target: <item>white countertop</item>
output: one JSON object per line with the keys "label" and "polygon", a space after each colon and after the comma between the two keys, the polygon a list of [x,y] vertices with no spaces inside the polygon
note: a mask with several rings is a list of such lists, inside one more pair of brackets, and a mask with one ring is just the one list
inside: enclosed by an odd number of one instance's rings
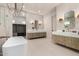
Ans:
{"label": "white countertop", "polygon": [[23,37],[19,36],[17,37],[12,37],[7,40],[3,45],[2,47],[9,47],[18,45],[25,44],[27,43],[27,39],[26,41]]}
{"label": "white countertop", "polygon": [[79,38],[79,37],[78,33],[66,32],[55,32],[57,31],[51,33],[54,35],[59,35],[63,36],[72,37]]}
{"label": "white countertop", "polygon": [[43,32],[47,32],[44,30],[28,30],[27,33],[32,33]]}

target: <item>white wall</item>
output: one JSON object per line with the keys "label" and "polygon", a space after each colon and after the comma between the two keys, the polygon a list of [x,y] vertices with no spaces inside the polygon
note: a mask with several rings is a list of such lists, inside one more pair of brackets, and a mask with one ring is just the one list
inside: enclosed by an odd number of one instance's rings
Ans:
{"label": "white wall", "polygon": [[57,29],[60,30],[64,29],[64,25],[63,27],[64,23],[62,23],[64,22],[60,23],[58,21],[59,18],[63,18],[64,20],[64,13],[65,13],[71,10],[74,10],[75,14],[76,27],[74,28],[79,29],[79,19],[76,18],[79,13],[79,3],[62,3],[64,4],[60,4],[60,5],[56,7],[57,13]]}
{"label": "white wall", "polygon": [[48,15],[44,15],[44,26],[46,27],[44,27],[46,31],[47,35],[47,38],[50,39],[51,39],[51,32],[52,34],[51,28],[52,30],[51,23],[51,18],[50,14],[46,14]]}
{"label": "white wall", "polygon": [[10,36],[12,36],[12,28],[11,21],[12,23],[11,19],[12,20],[11,16],[8,12],[8,9],[3,7],[0,7],[0,24],[1,22],[0,27],[0,36],[7,36],[5,35]]}
{"label": "white wall", "polygon": [[13,17],[13,21],[16,21],[12,24],[25,24],[23,22],[27,23],[26,22],[26,16],[15,16],[17,17]]}
{"label": "white wall", "polygon": [[[12,36],[12,17],[8,11],[8,9],[3,7],[0,7],[0,36]],[[1,47],[2,43],[3,45],[6,40],[6,38],[0,38],[0,47]]]}
{"label": "white wall", "polygon": [[4,29],[8,32],[6,32],[8,36],[12,36],[12,22],[13,18],[11,14],[10,14],[8,9],[6,7],[5,10],[5,18],[4,16],[5,20],[4,18],[5,22],[5,25],[6,29]]}
{"label": "white wall", "polygon": [[0,7],[0,36],[1,36],[5,35],[5,31],[4,33],[5,30],[4,25],[4,8]]}
{"label": "white wall", "polygon": [[[44,15],[44,24],[47,34],[47,38],[50,39],[52,38],[52,31],[56,31],[56,25],[57,27],[56,20],[56,8],[53,8],[48,14]],[[53,17],[55,18],[52,18]]]}

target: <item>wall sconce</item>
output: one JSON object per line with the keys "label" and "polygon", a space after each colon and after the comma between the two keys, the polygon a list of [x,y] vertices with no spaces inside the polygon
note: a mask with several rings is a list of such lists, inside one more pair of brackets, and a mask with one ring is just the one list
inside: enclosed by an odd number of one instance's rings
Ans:
{"label": "wall sconce", "polygon": [[79,18],[79,13],[77,16],[78,20]]}
{"label": "wall sconce", "polygon": [[61,18],[59,18],[59,22],[62,22],[64,20]]}
{"label": "wall sconce", "polygon": [[15,20],[12,20],[12,23],[15,23]]}
{"label": "wall sconce", "polygon": [[42,23],[42,21],[39,21],[38,24],[41,25]]}
{"label": "wall sconce", "polygon": [[29,22],[32,24],[34,24],[34,21]]}

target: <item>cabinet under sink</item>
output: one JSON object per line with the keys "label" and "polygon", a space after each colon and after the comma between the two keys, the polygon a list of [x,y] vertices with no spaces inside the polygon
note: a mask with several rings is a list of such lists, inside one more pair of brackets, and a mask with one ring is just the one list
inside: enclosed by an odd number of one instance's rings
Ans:
{"label": "cabinet under sink", "polygon": [[27,38],[30,39],[41,38],[45,38],[46,36],[46,32],[31,32],[27,33]]}
{"label": "cabinet under sink", "polygon": [[[61,32],[59,34],[58,32],[53,32],[53,36],[52,39],[53,39],[54,43],[60,44],[70,48],[69,47],[74,49],[79,50],[79,35],[76,34],[73,34],[70,32],[69,33]],[[70,33],[70,34],[69,34]]]}

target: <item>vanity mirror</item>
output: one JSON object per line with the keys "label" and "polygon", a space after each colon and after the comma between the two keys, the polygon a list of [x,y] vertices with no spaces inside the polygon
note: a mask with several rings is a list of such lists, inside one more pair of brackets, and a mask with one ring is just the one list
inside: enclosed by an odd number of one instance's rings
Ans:
{"label": "vanity mirror", "polygon": [[64,27],[68,29],[73,29],[75,26],[75,15],[74,10],[73,12],[72,10],[64,14]]}
{"label": "vanity mirror", "polygon": [[35,29],[38,30],[38,20],[35,20]]}
{"label": "vanity mirror", "polygon": [[34,29],[38,30],[39,28],[40,26],[41,28],[42,22],[41,20],[33,20],[29,23],[31,23],[32,26],[33,24],[32,28],[34,31]]}

